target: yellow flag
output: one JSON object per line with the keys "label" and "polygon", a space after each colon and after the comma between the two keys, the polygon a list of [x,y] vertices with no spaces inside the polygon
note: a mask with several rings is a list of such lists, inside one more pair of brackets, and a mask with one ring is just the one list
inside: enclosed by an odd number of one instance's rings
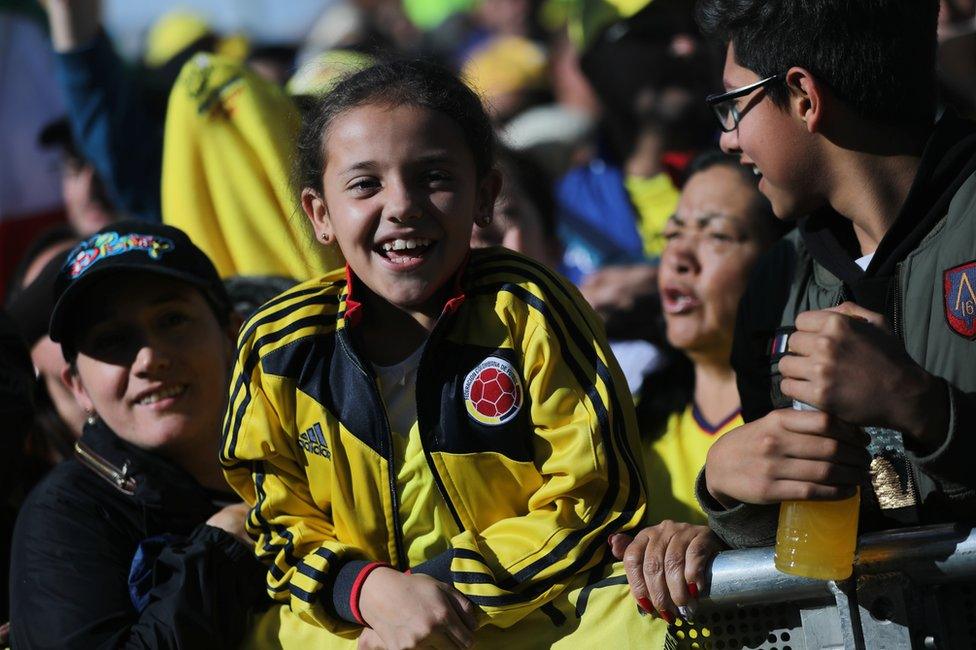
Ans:
{"label": "yellow flag", "polygon": [[301,118],[292,102],[280,88],[256,76],[242,64],[221,56],[199,53],[184,66],[171,93],[166,119],[162,182],[162,209],[164,222],[182,229],[210,256],[222,278],[238,275],[285,275],[302,281],[342,265],[337,251],[325,249],[315,242],[313,233],[290,188],[288,171]]}

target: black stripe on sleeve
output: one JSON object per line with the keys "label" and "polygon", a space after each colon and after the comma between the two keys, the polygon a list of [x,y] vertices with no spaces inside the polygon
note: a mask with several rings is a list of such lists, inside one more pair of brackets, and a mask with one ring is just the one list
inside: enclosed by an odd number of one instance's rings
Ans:
{"label": "black stripe on sleeve", "polygon": [[464,584],[490,584],[495,582],[492,575],[484,573],[470,572],[452,572],[452,579],[455,583]]}
{"label": "black stripe on sleeve", "polygon": [[312,605],[316,604],[317,600],[317,596],[296,586],[293,584],[289,584],[289,591],[292,595],[309,604]]}
{"label": "black stripe on sleeve", "polygon": [[297,572],[320,583],[326,583],[329,578],[329,572],[318,570],[301,561],[296,568]]}
{"label": "black stripe on sleeve", "polygon": [[[263,463],[255,463],[254,478],[257,500],[251,510],[251,514],[261,530],[264,541],[262,551],[271,558],[269,572],[274,579],[281,581],[284,577],[284,573],[275,563],[275,556],[280,552],[284,552],[285,560],[289,566],[294,566],[299,562],[293,553],[293,537],[290,531],[282,525],[276,525],[272,526],[263,515],[261,508],[267,496],[264,486],[265,475],[263,471]],[[270,543],[273,533],[284,539],[285,543]]]}
{"label": "black stripe on sleeve", "polygon": [[[241,421],[245,414],[251,399],[251,379],[253,372],[260,360],[260,353],[263,347],[276,342],[301,329],[314,326],[321,323],[324,313],[319,313],[291,322],[281,329],[270,332],[255,341],[250,354],[241,367],[232,393],[228,403],[228,409],[232,409],[235,401],[243,390],[244,396],[236,410],[225,419],[221,448],[221,463],[230,464],[235,456],[235,450]],[[307,304],[329,304],[317,298]]]}
{"label": "black stripe on sleeve", "polygon": [[[239,358],[259,327],[273,322],[285,317],[294,310],[316,305],[325,306],[339,303],[336,295],[315,295],[311,298],[287,306],[279,310],[270,312],[269,310],[288,300],[311,294],[321,294],[322,288],[312,288],[279,296],[268,303],[246,323],[238,338],[239,344],[237,354]],[[247,390],[255,363],[250,360],[260,353],[263,337],[253,343],[252,351],[237,377],[228,402],[229,410],[242,390]],[[235,425],[234,445],[236,446],[236,422],[240,419],[241,412],[239,408],[234,417],[226,417],[223,428],[220,453],[222,462],[229,463],[232,453],[227,453],[226,442],[234,421]]]}
{"label": "black stripe on sleeve", "polygon": [[311,593],[289,584],[289,588],[292,593],[304,601],[309,603],[316,602],[324,606],[329,616],[335,617],[339,616],[332,603],[332,598],[323,598],[322,595],[334,585],[341,568],[342,568],[335,553],[323,547],[318,547],[312,554],[330,562],[325,570],[319,570],[309,565],[304,559],[298,564],[296,571],[317,582],[322,586],[316,593],[318,597],[316,599]]}
{"label": "black stripe on sleeve", "polygon": [[474,551],[467,549],[460,548],[449,551],[453,557],[464,559],[475,560],[485,565],[485,561],[482,555]]}

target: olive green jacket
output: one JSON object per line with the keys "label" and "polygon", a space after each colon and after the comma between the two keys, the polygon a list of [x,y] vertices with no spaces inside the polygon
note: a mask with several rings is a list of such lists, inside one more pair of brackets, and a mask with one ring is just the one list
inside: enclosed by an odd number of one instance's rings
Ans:
{"label": "olive green jacket", "polygon": [[[796,316],[803,311],[828,308],[850,300],[882,314],[911,357],[929,373],[945,380],[948,414],[945,442],[936,450],[919,450],[897,432],[871,427],[873,463],[862,487],[861,532],[912,524],[976,519],[976,474],[973,470],[976,442],[976,126],[951,116],[940,122],[925,152],[905,207],[881,243],[865,273],[852,262],[857,253],[850,222],[829,210],[812,215],[770,250],[757,265],[739,308],[732,356],[746,422],[758,419],[774,409],[791,407],[791,400],[780,393],[778,364]],[[770,545],[774,542],[778,506],[742,504],[727,510],[712,499],[704,485],[704,471],[699,477],[697,494],[714,531],[733,547]]]}

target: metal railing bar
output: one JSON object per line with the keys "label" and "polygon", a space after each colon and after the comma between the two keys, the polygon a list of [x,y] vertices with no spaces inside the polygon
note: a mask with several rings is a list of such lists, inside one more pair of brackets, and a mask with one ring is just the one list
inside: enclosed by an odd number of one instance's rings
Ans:
{"label": "metal railing bar", "polygon": [[[860,538],[854,576],[865,576],[895,572],[902,572],[918,584],[929,584],[976,578],[976,530],[971,525],[948,524],[908,528],[865,535]],[[775,568],[772,547],[726,551],[716,556],[710,568],[708,597],[702,599],[702,606],[741,606],[788,601],[833,601],[834,596],[828,582],[783,574]]]}

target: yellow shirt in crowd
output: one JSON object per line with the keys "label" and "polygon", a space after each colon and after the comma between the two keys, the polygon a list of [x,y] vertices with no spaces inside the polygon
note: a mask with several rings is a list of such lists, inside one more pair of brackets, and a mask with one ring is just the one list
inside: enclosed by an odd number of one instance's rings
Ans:
{"label": "yellow shirt in crowd", "polygon": [[666,519],[697,524],[708,523],[695,498],[695,483],[698,475],[705,462],[708,450],[715,441],[727,432],[743,424],[741,413],[737,410],[721,422],[713,424],[705,421],[694,404],[689,404],[684,410],[670,415],[663,435],[655,439],[645,439],[643,443],[643,453],[647,494],[647,523],[654,524]]}
{"label": "yellow shirt in crowd", "polygon": [[629,197],[638,214],[637,228],[644,245],[644,252],[647,257],[652,258],[661,256],[665,242],[660,235],[668,219],[675,213],[680,197],[680,191],[667,173],[660,173],[649,178],[627,176],[624,183]]}
{"label": "yellow shirt in crowd", "polygon": [[299,110],[281,89],[257,76],[243,63],[215,55],[198,54],[184,66],[171,92],[166,117],[161,188],[163,221],[181,229],[210,257],[222,278],[244,275],[274,275],[304,280],[343,266],[337,250],[318,245],[289,185],[289,169],[300,122]]}

